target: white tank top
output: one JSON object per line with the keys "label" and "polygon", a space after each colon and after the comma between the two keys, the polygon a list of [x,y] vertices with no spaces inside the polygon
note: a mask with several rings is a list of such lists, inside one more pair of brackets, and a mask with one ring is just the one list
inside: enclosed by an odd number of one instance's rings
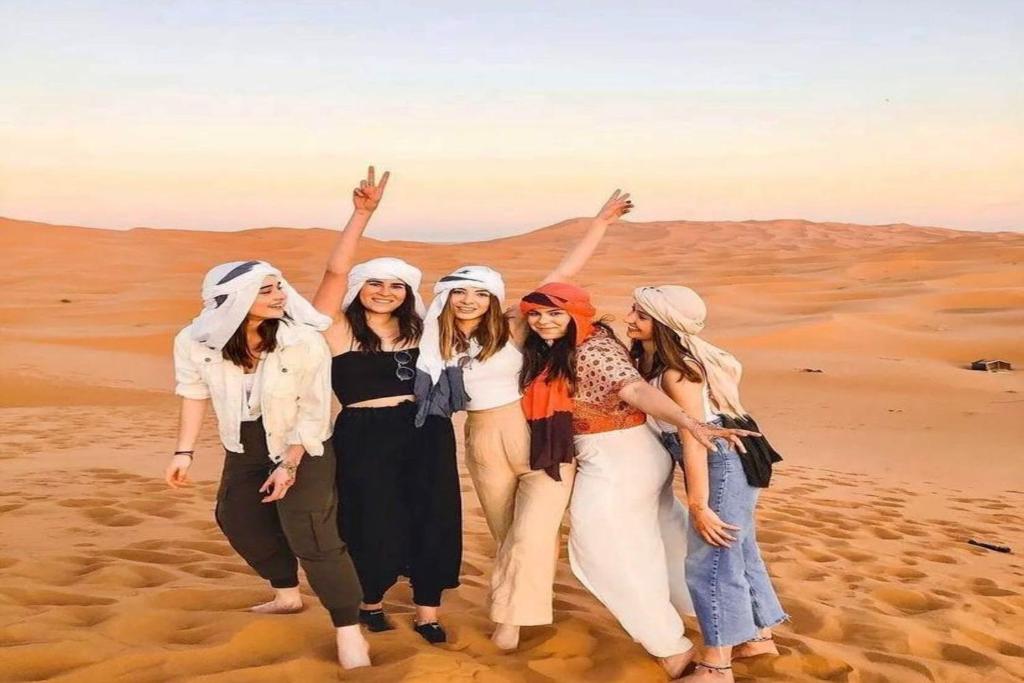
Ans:
{"label": "white tank top", "polygon": [[466,392],[469,397],[466,410],[474,411],[491,409],[518,401],[521,397],[518,381],[523,361],[522,352],[511,342],[507,342],[503,348],[485,361],[481,362],[474,359],[468,360],[463,371],[463,378]]}
{"label": "white tank top", "polygon": [[243,385],[242,422],[249,422],[258,420],[261,416],[260,395],[259,397],[261,374],[263,363],[260,362],[255,373],[247,373],[243,375]]}
{"label": "white tank top", "polygon": [[[712,408],[708,386],[706,382],[702,386],[704,412],[703,419],[704,422],[711,422],[719,416]],[[676,433],[678,430],[676,426],[656,419],[648,414],[647,420],[649,425],[657,431],[663,432]],[[663,373],[651,379],[649,382],[652,386],[660,391],[662,390],[662,383]]]}

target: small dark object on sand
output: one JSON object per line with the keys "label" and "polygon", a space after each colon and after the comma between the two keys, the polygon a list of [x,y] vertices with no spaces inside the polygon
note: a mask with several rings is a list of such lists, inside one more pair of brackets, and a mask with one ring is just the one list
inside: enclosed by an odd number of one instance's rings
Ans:
{"label": "small dark object on sand", "polygon": [[71,303],[71,300],[69,299],[64,298],[59,301],[62,303]]}
{"label": "small dark object on sand", "polygon": [[824,371],[820,369],[812,368],[803,368],[799,371],[805,373],[823,373]]}
{"label": "small dark object on sand", "polygon": [[980,359],[973,362],[971,365],[972,370],[993,372],[1006,371],[1011,371],[1012,369],[1010,362],[996,359]]}
{"label": "small dark object on sand", "polygon": [[1007,546],[1003,546],[991,544],[970,539],[966,543],[1002,553],[1010,553],[1013,551]]}

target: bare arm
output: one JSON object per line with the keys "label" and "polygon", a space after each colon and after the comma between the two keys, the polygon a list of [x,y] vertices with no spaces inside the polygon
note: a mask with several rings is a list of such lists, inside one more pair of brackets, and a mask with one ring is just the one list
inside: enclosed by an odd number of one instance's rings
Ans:
{"label": "bare arm", "polygon": [[[182,398],[179,421],[179,430],[176,451],[193,451],[199,434],[209,399],[202,399]],[[187,485],[187,472],[192,463],[192,455],[174,455],[165,471],[165,481],[174,488]]]}
{"label": "bare arm", "polygon": [[[622,194],[618,188],[605,203],[591,222],[583,236],[565,255],[557,266],[541,280],[540,286],[551,282],[567,282],[576,276],[592,255],[603,238],[609,226],[633,208],[629,193]],[[512,306],[505,312],[509,322],[512,340],[518,347],[522,347],[529,330],[517,306]]]}
{"label": "bare arm", "polygon": [[332,317],[335,321],[344,320],[341,310],[341,305],[347,290],[347,277],[354,263],[358,243],[381,199],[389,178],[389,172],[385,172],[379,184],[376,183],[374,166],[370,166],[365,180],[360,181],[359,187],[353,190],[354,211],[339,237],[329,256],[322,280],[313,299],[313,305],[319,312]]}
{"label": "bare arm", "polygon": [[557,266],[541,281],[541,285],[551,282],[568,282],[578,274],[592,255],[603,238],[609,226],[633,208],[629,193],[621,194],[618,188],[606,202],[592,220],[583,236],[565,255]]}
{"label": "bare arm", "polygon": [[[684,467],[687,476],[686,481],[687,498],[690,503],[699,502],[706,507],[708,500],[707,459],[707,448],[695,439],[690,432],[685,430],[680,433],[684,456]],[[662,380],[662,391],[687,414],[703,414],[703,399],[702,384],[685,380],[679,370],[666,370]]]}
{"label": "bare arm", "polygon": [[706,448],[711,449],[715,448],[713,438],[723,438],[729,440],[737,449],[746,452],[738,436],[756,434],[745,430],[726,429],[705,424],[695,419],[679,405],[665,394],[643,381],[634,381],[622,387],[618,393],[619,398],[634,407],[657,419],[674,425],[681,430],[688,432],[701,444]]}
{"label": "bare arm", "polygon": [[[691,521],[694,527],[708,544],[727,547],[735,540],[735,536],[729,532],[738,530],[738,527],[725,523],[709,505],[709,482],[707,449],[688,432],[682,432],[684,467],[686,478],[686,492]],[[679,371],[670,370],[665,373],[663,384],[663,390],[673,401],[689,413],[703,414],[703,383],[686,380]]]}

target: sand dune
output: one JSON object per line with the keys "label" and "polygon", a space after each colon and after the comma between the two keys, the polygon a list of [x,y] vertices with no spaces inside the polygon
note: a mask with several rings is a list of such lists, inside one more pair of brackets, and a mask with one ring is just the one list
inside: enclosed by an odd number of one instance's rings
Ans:
{"label": "sand dune", "polygon": [[[579,281],[594,291],[600,312],[622,316],[634,286],[655,282],[685,282],[706,296],[713,312],[707,336],[738,353],[747,365],[746,401],[787,458],[761,505],[761,544],[792,622],[779,629],[780,657],[736,665],[742,680],[1007,681],[1024,679],[1024,546],[1023,383],[1021,373],[985,374],[964,369],[976,357],[1004,357],[1024,367],[1024,236],[904,226],[865,226],[785,220],[708,223],[682,221],[616,225]],[[7,266],[0,273],[4,353],[0,354],[0,463],[5,480],[0,502],[0,681],[308,681],[337,679],[330,629],[310,594],[306,612],[286,617],[249,615],[242,608],[264,597],[261,583],[227,545],[212,519],[213,494],[221,458],[212,423],[205,426],[192,489],[173,493],[159,479],[175,430],[169,351],[171,336],[196,312],[200,276],[222,260],[261,257],[275,262],[304,294],[314,291],[333,232],[272,228],[225,234],[143,229],[117,232],[0,219],[0,243]],[[388,597],[400,629],[371,637],[376,668],[341,676],[352,681],[660,681],[660,670],[561,565],[556,586],[556,625],[526,629],[519,653],[502,655],[488,641],[486,586],[494,550],[468,477],[463,473],[466,548],[462,586],[445,600],[451,643],[431,649],[410,628],[406,585]],[[424,294],[437,276],[461,263],[486,262],[505,272],[512,296],[522,293],[553,263],[583,223],[572,220],[515,237],[454,246],[366,240],[361,256],[400,255],[425,269]],[[1018,554],[996,554],[965,544],[969,537],[1011,545]]]}

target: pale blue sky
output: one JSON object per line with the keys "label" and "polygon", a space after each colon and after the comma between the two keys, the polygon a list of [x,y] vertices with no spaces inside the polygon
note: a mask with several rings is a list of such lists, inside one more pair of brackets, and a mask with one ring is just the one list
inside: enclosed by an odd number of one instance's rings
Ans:
{"label": "pale blue sky", "polygon": [[263,225],[330,226],[344,219],[349,188],[368,161],[393,170],[396,177],[373,230],[383,236],[442,239],[515,232],[591,212],[612,188],[626,186],[637,198],[636,220],[777,218],[912,223],[986,229],[1024,228],[1024,2],[876,2],[556,3],[517,3],[505,7],[475,3],[201,2],[51,2],[4,0],[0,10],[0,215],[116,228],[143,225],[230,230]]}

